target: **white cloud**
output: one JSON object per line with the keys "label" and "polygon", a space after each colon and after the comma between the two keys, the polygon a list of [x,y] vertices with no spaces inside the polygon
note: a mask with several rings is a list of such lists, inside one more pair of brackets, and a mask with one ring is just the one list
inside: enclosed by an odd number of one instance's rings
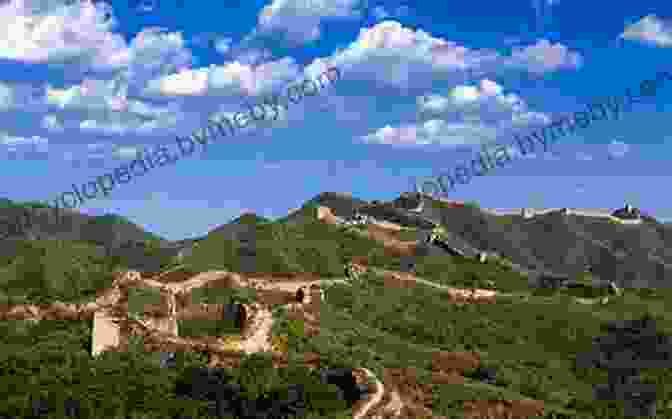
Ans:
{"label": "white cloud", "polygon": [[111,28],[116,24],[115,18],[108,19],[106,15],[112,11],[104,2],[77,2],[68,6],[54,2],[48,10],[32,11],[30,1],[13,0],[0,5],[0,58],[35,63],[63,63],[75,60],[99,69],[115,69],[127,65],[131,59],[130,52],[122,36],[111,32]]}
{"label": "white cloud", "polygon": [[[87,120],[80,122],[80,129],[102,133],[119,134],[134,132],[138,134],[149,134],[160,129],[174,128],[177,123],[177,115],[181,112],[178,105],[174,104],[162,105],[155,105],[127,98],[127,81],[118,79],[114,80],[91,79],[87,77],[81,84],[62,89],[54,88],[48,85],[46,89],[45,102],[50,105],[69,110],[85,111]],[[55,116],[51,115],[42,120],[43,128],[58,130],[57,125],[50,125],[52,121],[58,122]]]}
{"label": "white cloud", "polygon": [[203,96],[207,94],[232,95],[256,95],[271,89],[285,84],[289,81],[297,78],[300,73],[300,67],[289,57],[255,66],[245,64],[235,61],[222,65],[212,65],[206,68],[191,69],[150,81],[146,90],[147,93],[168,96]]}
{"label": "white cloud", "polygon": [[[391,124],[362,137],[363,142],[409,147],[440,146],[452,148],[469,147],[491,142],[498,138],[508,137],[507,132],[513,133],[520,130],[549,122],[551,117],[543,113],[530,111],[525,103],[519,96],[512,93],[505,93],[503,87],[491,80],[484,79],[477,85],[465,85],[457,86],[444,95],[431,94],[417,98],[417,110],[418,120],[417,124],[406,124],[396,127]],[[533,154],[522,155],[514,148],[508,147],[510,154],[515,158],[537,158]],[[541,157],[547,160],[558,160],[557,156],[550,154]]]}
{"label": "white cloud", "polygon": [[446,146],[471,145],[494,139],[496,135],[496,130],[475,124],[457,123],[447,123],[446,121],[433,119],[418,125],[409,124],[396,127],[387,125],[371,134],[361,137],[365,143],[374,143],[398,146],[418,146],[435,145]]}
{"label": "white cloud", "polygon": [[41,126],[49,131],[54,132],[62,132],[64,129],[62,124],[59,120],[56,115],[45,115],[42,119]]}
{"label": "white cloud", "polygon": [[284,34],[288,40],[297,43],[303,43],[315,41],[321,37],[320,23],[325,19],[346,18],[353,18],[360,17],[361,12],[357,9],[361,0],[273,0],[271,4],[263,8],[258,15],[257,33],[271,33],[278,32]]}
{"label": "white cloud", "polygon": [[119,159],[128,160],[132,160],[137,157],[137,153],[141,151],[140,147],[126,146],[117,147],[114,151],[114,156]]}
{"label": "white cloud", "polygon": [[225,54],[230,50],[231,44],[233,40],[230,38],[224,38],[217,40],[215,44],[215,49],[221,54]]}
{"label": "white cloud", "polygon": [[49,153],[49,140],[46,138],[38,136],[24,137],[12,136],[3,132],[0,136],[0,143],[6,146],[6,150],[13,158],[32,159],[43,159]]}
{"label": "white cloud", "polygon": [[610,143],[607,147],[607,152],[609,157],[615,159],[624,157],[630,150],[630,146],[626,143],[619,141],[615,140]]}
{"label": "white cloud", "polygon": [[157,80],[151,80],[148,85],[148,90],[153,91],[157,91],[163,95],[187,96],[202,95],[206,93],[208,85],[208,69],[195,69],[197,70],[188,69],[176,74],[169,75]]}
{"label": "white cloud", "polygon": [[17,95],[13,87],[5,83],[0,82],[0,110],[4,109],[4,110],[13,108],[16,104]]}
{"label": "white cloud", "polygon": [[186,43],[181,34],[177,32],[168,32],[158,27],[149,27],[141,31],[132,41],[130,47],[132,59],[129,64],[127,71],[126,79],[132,81],[138,85],[143,86],[146,81],[154,79],[180,71],[189,67],[193,60],[190,50],[186,48]]}
{"label": "white cloud", "polygon": [[522,70],[536,73],[576,68],[580,66],[582,61],[578,53],[570,51],[562,44],[551,44],[545,40],[540,40],[534,45],[523,48],[517,47],[511,56],[504,56],[494,50],[471,50],[454,42],[434,37],[421,29],[415,30],[402,26],[398,21],[386,20],[371,27],[361,29],[357,39],[347,47],[322,60],[347,72],[349,77],[376,81],[382,84],[405,88],[425,86],[431,83],[432,78],[464,77],[466,72],[481,74],[490,72],[494,74],[508,70]]}
{"label": "white cloud", "polygon": [[563,45],[558,43],[554,44],[545,39],[541,39],[534,45],[521,48],[514,45],[511,57],[504,58],[505,65],[517,68],[521,68],[533,73],[542,73],[562,69],[571,69],[581,67],[583,63],[583,60],[579,53],[573,52]]}
{"label": "white cloud", "polygon": [[121,135],[126,134],[127,128],[120,124],[116,123],[111,123],[101,122],[94,120],[83,120],[79,125],[80,130],[90,134],[101,133],[112,135]]}
{"label": "white cloud", "polygon": [[404,146],[415,146],[436,145],[452,147],[463,145],[474,145],[490,142],[508,130],[518,129],[548,120],[546,115],[528,111],[526,105],[517,95],[504,93],[504,89],[495,82],[485,79],[477,86],[457,86],[449,91],[447,95],[432,94],[416,99],[418,119],[417,125],[409,124],[398,127],[386,126],[361,138],[364,142]]}
{"label": "white cloud", "polygon": [[672,23],[664,21],[655,15],[648,15],[639,21],[626,27],[624,31],[618,38],[634,41],[639,41],[663,47],[672,47]]}
{"label": "white cloud", "polygon": [[270,50],[263,48],[245,47],[247,48],[239,48],[233,55],[234,59],[242,64],[251,65],[259,65],[272,59],[273,55]]}

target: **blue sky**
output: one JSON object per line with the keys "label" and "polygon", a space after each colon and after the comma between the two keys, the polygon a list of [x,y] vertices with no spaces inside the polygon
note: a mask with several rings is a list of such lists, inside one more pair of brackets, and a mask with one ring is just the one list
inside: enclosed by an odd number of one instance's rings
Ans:
{"label": "blue sky", "polygon": [[[187,2],[183,0],[121,0],[113,3],[53,0],[6,0],[0,4],[0,196],[16,200],[50,200],[133,159],[137,150],[172,141],[202,127],[208,118],[233,113],[290,83],[335,65],[343,71],[341,81],[291,107],[277,121],[218,141],[206,149],[117,187],[109,196],[87,201],[78,209],[90,214],[117,213],[171,240],[200,235],[248,210],[267,217],[280,217],[322,191],[349,192],[364,199],[392,199],[409,189],[412,177],[432,176],[475,154],[481,142],[498,138],[566,112],[580,111],[586,102],[608,96],[618,96],[661,71],[672,71],[672,3],[668,1],[592,2],[569,0],[532,0],[441,2],[421,0],[410,2],[351,0],[240,0]],[[557,142],[552,152],[521,159],[457,187],[450,195],[458,200],[476,200],[485,208],[545,207],[616,208],[628,202],[662,219],[672,220],[670,184],[672,81],[645,104],[639,104],[616,121],[600,121]]]}

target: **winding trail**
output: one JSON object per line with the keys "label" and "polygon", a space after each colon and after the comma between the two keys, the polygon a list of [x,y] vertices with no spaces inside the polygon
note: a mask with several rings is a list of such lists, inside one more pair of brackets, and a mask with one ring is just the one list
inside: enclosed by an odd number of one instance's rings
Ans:
{"label": "winding trail", "polygon": [[370,381],[373,381],[375,390],[363,404],[358,408],[353,408],[353,419],[361,419],[367,417],[367,415],[376,405],[382,401],[385,390],[385,388],[380,380],[369,370],[365,368],[359,368],[359,370],[363,372]]}

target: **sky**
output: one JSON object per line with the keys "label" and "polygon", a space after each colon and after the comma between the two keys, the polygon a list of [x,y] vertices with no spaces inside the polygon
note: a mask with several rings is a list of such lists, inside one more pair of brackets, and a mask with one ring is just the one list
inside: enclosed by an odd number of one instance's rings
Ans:
{"label": "sky", "polygon": [[[342,77],[316,94],[293,103],[276,118],[221,138],[170,165],[158,167],[80,205],[77,210],[90,214],[116,213],[170,240],[199,236],[247,211],[270,218],[281,217],[321,192],[345,192],[366,200],[390,200],[411,189],[413,179],[436,175],[475,155],[482,143],[498,139],[508,143],[512,132],[523,132],[563,114],[584,110],[586,103],[617,96],[664,71],[672,72],[672,3],[667,0],[627,2],[591,2],[572,0],[447,1],[289,0],[119,0],[112,3],[77,0],[3,0],[0,11],[0,196],[18,201],[53,201],[76,185],[82,185],[133,161],[145,149],[175,143],[176,136],[188,137],[214,119],[235,114],[294,83],[313,78],[332,67],[340,69]],[[672,221],[672,194],[668,193],[672,172],[671,81],[617,119],[602,120],[559,140],[550,151],[529,154],[449,192],[450,199],[476,201],[484,208],[557,207],[615,209],[629,203],[662,220]]]}

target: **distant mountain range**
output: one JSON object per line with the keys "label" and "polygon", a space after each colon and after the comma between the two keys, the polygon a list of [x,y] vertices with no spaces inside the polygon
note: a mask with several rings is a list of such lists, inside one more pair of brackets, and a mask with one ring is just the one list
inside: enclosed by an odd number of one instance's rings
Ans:
{"label": "distant mountain range", "polygon": [[[362,200],[343,193],[325,192],[307,201],[302,208],[275,222],[294,224],[303,222],[309,214],[305,209],[317,206],[328,206],[337,217],[348,218],[358,212],[375,218],[424,231],[428,231],[437,226],[442,226],[458,247],[496,253],[527,269],[538,271],[548,271],[570,276],[578,275],[591,265],[593,274],[603,280],[613,280],[623,287],[667,287],[672,281],[672,225],[646,216],[639,225],[619,225],[607,219],[552,211],[528,219],[518,215],[496,215],[473,206],[453,207],[444,202],[427,198],[421,207],[419,195],[403,194],[393,201],[383,202]],[[232,221],[217,227],[204,236],[174,241],[168,241],[117,215],[94,216],[68,211],[65,216],[68,222],[58,225],[42,222],[43,218],[35,217],[36,222],[19,234],[11,235],[0,242],[0,257],[6,257],[17,240],[57,239],[89,243],[102,249],[127,255],[137,254],[136,267],[151,271],[159,269],[146,259],[145,243],[152,243],[163,250],[162,257],[177,255],[209,237],[214,236],[246,243],[242,256],[254,264],[254,231],[248,227],[272,221],[252,214],[245,214]],[[24,210],[35,214],[49,210],[3,199],[0,203],[0,222],[11,222]]]}

